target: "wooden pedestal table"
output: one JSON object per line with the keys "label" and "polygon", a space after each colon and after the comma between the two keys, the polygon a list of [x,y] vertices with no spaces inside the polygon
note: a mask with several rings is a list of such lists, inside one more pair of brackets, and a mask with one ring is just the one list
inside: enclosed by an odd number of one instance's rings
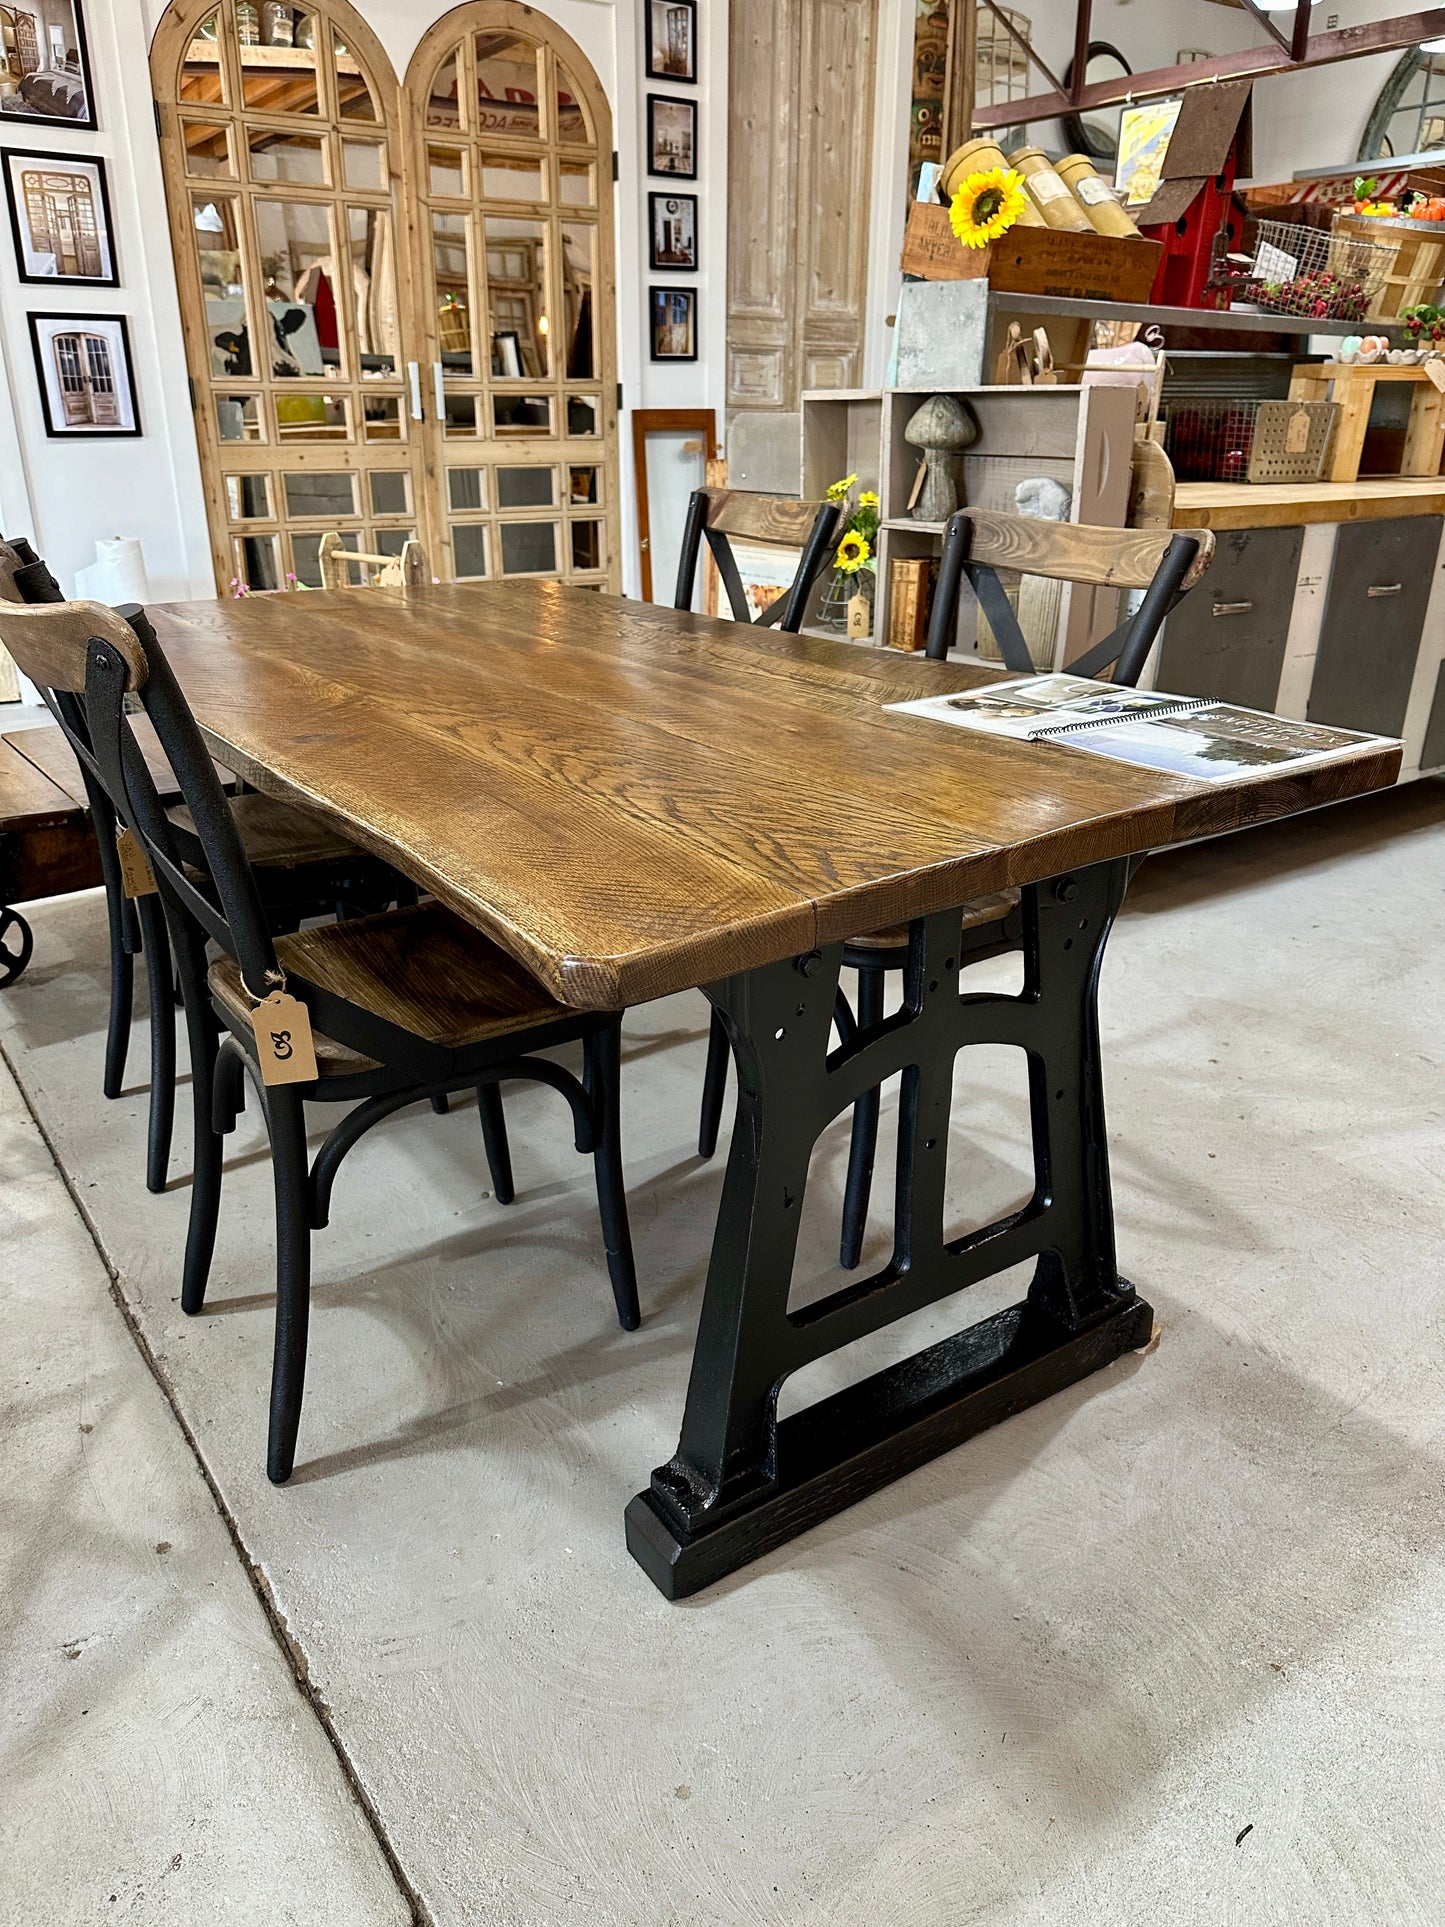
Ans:
{"label": "wooden pedestal table", "polygon": [[[1289,399],[1334,400],[1341,408],[1325,479],[1334,482],[1352,482],[1358,477],[1366,433],[1377,384],[1405,383],[1414,389],[1399,475],[1407,477],[1438,476],[1445,446],[1445,393],[1423,365],[1372,364],[1368,365],[1329,363],[1298,365],[1292,373]],[[1437,364],[1445,379],[1445,361]]]}
{"label": "wooden pedestal table", "polygon": [[[997,672],[769,632],[545,583],[505,583],[173,605],[150,612],[216,756],[255,786],[320,810],[521,959],[564,1003],[607,1010],[699,986],[726,1021],[741,1092],[678,1449],[626,1509],[629,1549],[668,1597],[692,1593],[953,1445],[1147,1342],[1153,1314],[1116,1268],[1095,995],[1101,957],[1133,855],[1329,802],[1392,782],[1399,750],[1378,747],[1293,775],[1211,785],[1045,744],[1016,743],[886,713],[884,703],[991,682]],[[895,1072],[902,1072],[894,1252],[882,1270],[804,1308],[789,1307],[794,1256],[813,1146],[830,1121]],[[1024,1208],[960,1239],[944,1236],[944,1185],[955,1053],[1004,1042],[1029,1057],[1035,1184]],[[1012,1308],[781,1421],[777,1395],[790,1373],[966,1286],[1031,1260],[1028,1296]],[[912,924],[903,1009],[829,1048],[844,938],[900,921]],[[1022,885],[1027,979],[1020,995],[960,994],[960,905]]]}

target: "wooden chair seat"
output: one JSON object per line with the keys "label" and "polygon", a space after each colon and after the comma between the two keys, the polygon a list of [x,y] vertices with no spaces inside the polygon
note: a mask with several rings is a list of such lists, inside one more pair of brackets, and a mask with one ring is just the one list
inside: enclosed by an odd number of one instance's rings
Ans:
{"label": "wooden chair seat", "polygon": [[[961,928],[966,930],[981,925],[1000,921],[1020,905],[1020,890],[1010,889],[976,899],[963,906],[961,914]],[[884,950],[907,947],[910,928],[905,922],[866,935],[849,938],[847,948],[863,950]]]}
{"label": "wooden chair seat", "polygon": [[[498,946],[438,904],[429,902],[368,917],[316,927],[275,939],[275,952],[281,968],[421,1039],[444,1048],[459,1049],[574,1015],[550,998],[537,980]],[[243,989],[238,965],[228,955],[210,967],[209,984],[229,1015],[248,1024],[252,1005]],[[349,1050],[335,1058],[341,1075],[372,1067],[370,1061]],[[343,1047],[327,1040],[330,1053],[343,1053]],[[317,1038],[319,1069],[323,1039]]]}
{"label": "wooden chair seat", "polygon": [[[261,793],[249,792],[231,799],[231,813],[248,860],[257,869],[282,870],[363,859],[364,853],[353,843],[315,815]],[[200,844],[189,809],[182,804],[166,812],[179,837],[182,855],[187,863],[199,863]]]}

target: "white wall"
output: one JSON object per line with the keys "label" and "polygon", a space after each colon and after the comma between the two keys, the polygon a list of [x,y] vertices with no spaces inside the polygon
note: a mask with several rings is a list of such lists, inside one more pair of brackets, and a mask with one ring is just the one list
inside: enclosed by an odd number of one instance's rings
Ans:
{"label": "white wall", "polygon": [[[147,52],[165,0],[85,0],[98,130],[26,123],[3,127],[10,144],[104,156],[107,165],[121,282],[117,290],[54,290],[17,281],[8,235],[0,239],[0,389],[11,401],[0,429],[0,531],[29,536],[68,588],[75,570],[93,559],[96,539],[120,533],[141,538],[156,600],[213,594],[213,580],[151,97]],[[591,61],[612,106],[621,180],[616,191],[619,372],[624,394],[621,446],[624,589],[639,589],[629,413],[633,407],[714,407],[723,422],[725,309],[727,0],[699,0],[699,86],[649,82],[644,78],[644,0],[552,0],[543,10],[577,41]],[[699,362],[654,366],[646,344],[646,193],[665,184],[645,175],[645,96],[648,90],[697,95],[699,115],[699,207],[699,303]],[[136,440],[63,442],[46,437],[25,317],[46,310],[123,314],[129,319],[143,436]],[[362,0],[361,8],[401,78],[423,33],[449,9],[430,0]]]}

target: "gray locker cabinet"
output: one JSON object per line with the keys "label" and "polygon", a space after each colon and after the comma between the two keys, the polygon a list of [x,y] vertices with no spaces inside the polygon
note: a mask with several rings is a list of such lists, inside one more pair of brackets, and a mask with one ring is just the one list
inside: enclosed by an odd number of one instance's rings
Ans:
{"label": "gray locker cabinet", "polygon": [[1215,557],[1197,586],[1167,620],[1155,683],[1162,691],[1213,698],[1268,712],[1276,707],[1304,533],[1298,526],[1222,531],[1217,534]]}
{"label": "gray locker cabinet", "polygon": [[1309,721],[1396,737],[1402,733],[1441,536],[1442,517],[1412,517],[1341,525],[1338,533],[1307,711]]}

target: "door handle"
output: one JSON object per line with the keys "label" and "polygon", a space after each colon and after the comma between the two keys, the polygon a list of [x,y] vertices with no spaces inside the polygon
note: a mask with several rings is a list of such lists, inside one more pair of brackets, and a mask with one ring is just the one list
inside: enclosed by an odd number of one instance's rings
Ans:
{"label": "door handle", "polygon": [[1246,613],[1252,610],[1254,606],[1252,600],[1228,602],[1215,602],[1212,606],[1212,614],[1216,617]]}
{"label": "door handle", "polygon": [[433,366],[434,397],[438,423],[446,423],[446,410],[443,363],[436,361]]}
{"label": "door handle", "polygon": [[416,361],[408,361],[407,366],[410,394],[410,407],[412,419],[419,421],[423,419],[420,384],[419,365]]}
{"label": "door handle", "polygon": [[1368,598],[1378,598],[1392,596],[1401,592],[1403,586],[1399,581],[1393,584],[1381,585],[1370,585],[1366,592]]}

